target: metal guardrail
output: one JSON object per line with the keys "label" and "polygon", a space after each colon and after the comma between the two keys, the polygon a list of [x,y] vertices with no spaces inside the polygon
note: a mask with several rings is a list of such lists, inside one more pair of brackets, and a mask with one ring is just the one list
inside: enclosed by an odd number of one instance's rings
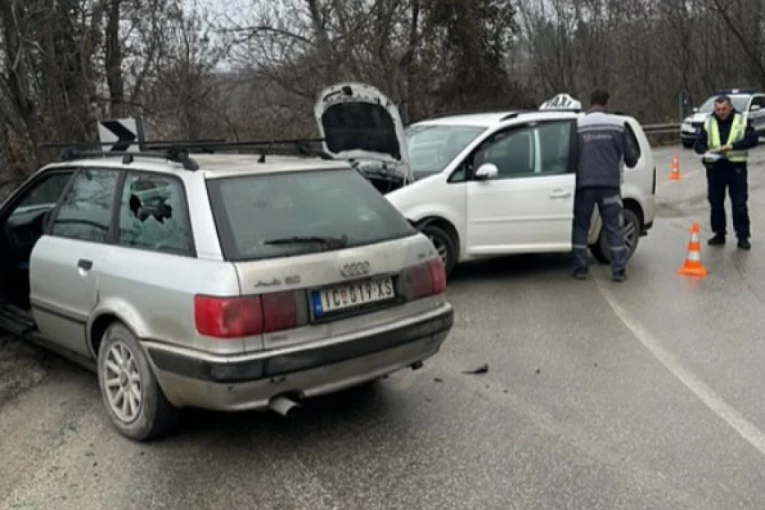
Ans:
{"label": "metal guardrail", "polygon": [[679,135],[681,126],[681,124],[677,123],[667,123],[663,124],[651,124],[642,126],[646,134],[663,134],[674,133]]}
{"label": "metal guardrail", "polygon": [[681,123],[665,123],[663,124],[648,124],[642,126],[643,130],[648,138],[650,143],[657,146],[668,145],[674,145],[680,143],[680,135]]}

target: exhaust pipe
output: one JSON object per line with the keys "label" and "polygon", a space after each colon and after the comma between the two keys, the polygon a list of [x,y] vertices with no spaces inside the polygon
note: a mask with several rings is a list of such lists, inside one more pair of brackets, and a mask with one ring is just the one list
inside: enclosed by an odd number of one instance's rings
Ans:
{"label": "exhaust pipe", "polygon": [[284,396],[276,396],[269,401],[269,408],[283,416],[288,417],[294,415],[297,410],[300,406],[298,403]]}

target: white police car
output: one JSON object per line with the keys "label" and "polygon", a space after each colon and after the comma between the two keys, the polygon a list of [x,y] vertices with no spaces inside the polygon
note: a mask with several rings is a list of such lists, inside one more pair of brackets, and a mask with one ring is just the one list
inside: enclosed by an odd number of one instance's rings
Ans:
{"label": "white police car", "polygon": [[754,128],[760,136],[765,135],[765,94],[752,91],[753,90],[732,89],[728,90],[722,90],[709,97],[700,107],[694,107],[693,114],[685,118],[681,126],[681,137],[682,145],[686,148],[690,148],[694,145],[697,135],[700,131],[706,118],[713,113],[715,99],[721,95],[728,95],[735,109],[753,123]]}

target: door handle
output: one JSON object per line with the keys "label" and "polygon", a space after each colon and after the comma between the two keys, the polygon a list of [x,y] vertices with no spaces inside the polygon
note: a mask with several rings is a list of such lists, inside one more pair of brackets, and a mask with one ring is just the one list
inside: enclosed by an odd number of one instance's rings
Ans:
{"label": "door handle", "polygon": [[77,264],[78,268],[88,271],[92,268],[93,264],[92,260],[80,259]]}
{"label": "door handle", "polygon": [[562,190],[554,190],[550,195],[551,200],[552,199],[563,199],[571,197],[571,192],[569,192]]}

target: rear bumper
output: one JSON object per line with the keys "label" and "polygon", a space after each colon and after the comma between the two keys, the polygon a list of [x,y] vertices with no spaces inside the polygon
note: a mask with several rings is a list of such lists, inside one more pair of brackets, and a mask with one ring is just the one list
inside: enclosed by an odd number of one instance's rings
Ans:
{"label": "rear bumper", "polygon": [[143,342],[160,385],[171,402],[178,407],[189,406],[215,410],[231,411],[266,408],[273,397],[282,394],[289,394],[299,398],[311,397],[332,392],[377,378],[424,360],[436,354],[452,328],[454,311],[450,304],[444,304],[434,311],[411,318],[401,320],[391,325],[345,336],[282,349],[237,356],[215,356],[148,341]]}

